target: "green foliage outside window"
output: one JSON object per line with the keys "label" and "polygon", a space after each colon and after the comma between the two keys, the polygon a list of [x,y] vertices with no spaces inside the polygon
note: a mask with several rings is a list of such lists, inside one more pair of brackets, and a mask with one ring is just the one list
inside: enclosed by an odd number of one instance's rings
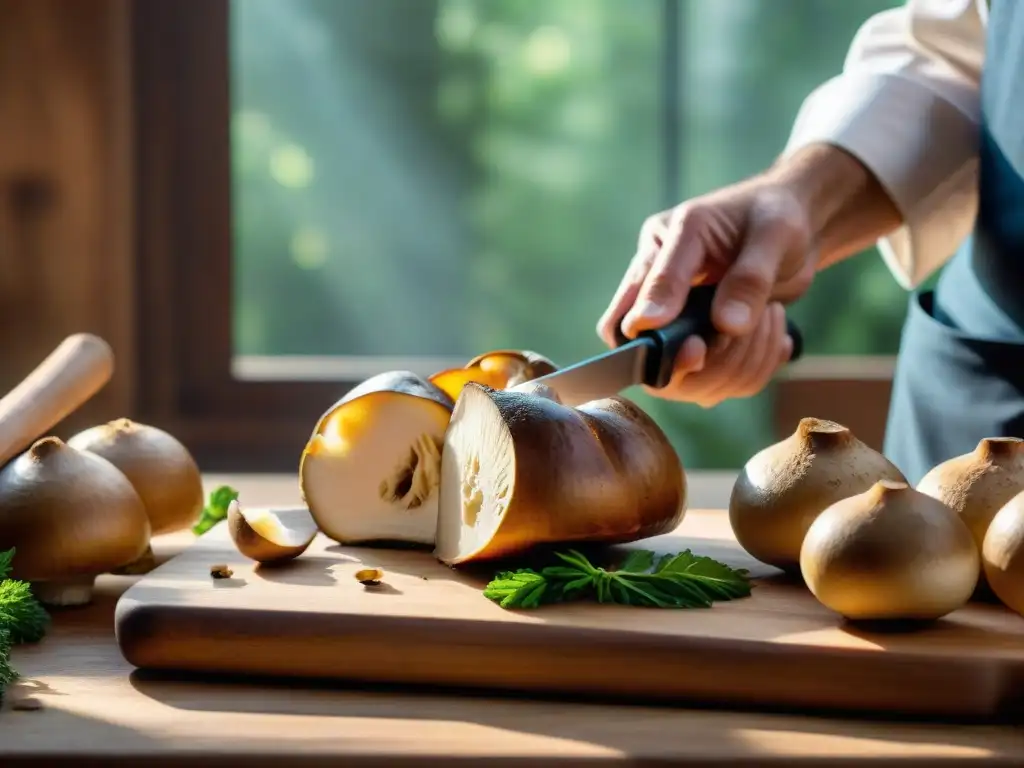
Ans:
{"label": "green foliage outside window", "polygon": [[[602,349],[593,328],[632,254],[644,216],[764,168],[782,149],[800,101],[818,84],[838,72],[856,27],[872,13],[899,4],[891,0],[679,0],[678,51],[667,52],[663,0],[236,0],[232,7],[236,353],[469,357],[500,347],[533,348],[564,364]],[[907,298],[872,250],[821,275],[811,292],[791,311],[803,327],[810,354],[890,354],[896,351]],[[736,467],[770,438],[770,393],[707,410],[637,396],[668,432],[689,468]],[[663,78],[667,53],[678,61],[679,168],[666,168]],[[666,179],[679,180],[671,200],[665,194]]]}

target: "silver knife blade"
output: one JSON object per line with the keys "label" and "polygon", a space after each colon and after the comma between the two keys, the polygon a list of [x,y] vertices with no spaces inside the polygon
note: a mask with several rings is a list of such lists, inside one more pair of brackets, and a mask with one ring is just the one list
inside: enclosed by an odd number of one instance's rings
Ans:
{"label": "silver knife blade", "polygon": [[553,389],[564,404],[574,407],[590,401],[616,395],[625,389],[643,382],[643,375],[648,355],[656,345],[651,339],[642,337],[626,343],[612,350],[535,379],[530,383],[541,383]]}

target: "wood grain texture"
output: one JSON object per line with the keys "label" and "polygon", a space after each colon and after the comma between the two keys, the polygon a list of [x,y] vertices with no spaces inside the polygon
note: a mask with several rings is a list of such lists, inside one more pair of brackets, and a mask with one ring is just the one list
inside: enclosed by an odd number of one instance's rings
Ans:
{"label": "wood grain texture", "polygon": [[128,26],[128,0],[32,0],[0,0],[0,127],[0,303],[0,393],[10,390],[68,335],[85,331],[99,335],[112,345],[118,365],[110,384],[63,422],[58,434],[65,437],[86,426],[132,413],[136,343],[134,282],[131,81]]}
{"label": "wood grain texture", "polygon": [[[981,718],[1014,714],[1024,687],[1024,620],[999,605],[972,605],[926,629],[899,633],[872,631],[847,625],[813,599],[803,586],[752,560],[735,544],[724,512],[693,510],[675,533],[642,544],[665,553],[687,548],[751,570],[760,579],[752,597],[702,610],[671,611],[579,604],[522,612],[506,611],[483,598],[479,591],[494,569],[474,575],[447,569],[425,552],[340,547],[320,537],[301,558],[276,569],[257,567],[237,553],[222,526],[133,586],[123,597],[115,619],[120,646],[130,662],[142,668],[291,676],[609,697],[616,700],[688,700],[708,703],[833,709]],[[352,577],[356,569],[377,566],[387,573],[385,586],[367,590]],[[231,580],[212,580],[208,570],[215,563],[227,563],[235,572]]]}
{"label": "wood grain texture", "polygon": [[[203,682],[134,671],[118,650],[112,631],[116,600],[135,577],[100,577],[93,605],[56,613],[49,637],[38,645],[16,649],[14,661],[25,677],[10,692],[0,718],[0,764],[6,768],[33,766],[203,766],[260,768],[285,764],[291,768],[455,765],[488,766],[797,766],[921,766],[1020,765],[1024,759],[1024,734],[1014,727],[857,720],[779,714],[503,699],[419,691],[297,682],[266,684],[238,680]],[[219,477],[206,479],[207,490],[226,481],[244,490],[253,505],[291,499],[296,478]],[[188,533],[157,538],[153,549],[162,562],[194,540]],[[37,699],[44,707],[34,712],[14,711],[13,704],[25,695]]]}

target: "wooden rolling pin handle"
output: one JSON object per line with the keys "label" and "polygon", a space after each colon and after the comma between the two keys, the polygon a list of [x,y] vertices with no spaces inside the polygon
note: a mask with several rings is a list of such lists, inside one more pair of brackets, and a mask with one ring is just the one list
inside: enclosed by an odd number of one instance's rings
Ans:
{"label": "wooden rolling pin handle", "polygon": [[67,416],[98,392],[111,378],[114,368],[114,357],[110,346],[102,339],[92,334],[80,333],[68,337],[19,384],[0,400],[0,467],[31,445],[33,441],[47,433]]}

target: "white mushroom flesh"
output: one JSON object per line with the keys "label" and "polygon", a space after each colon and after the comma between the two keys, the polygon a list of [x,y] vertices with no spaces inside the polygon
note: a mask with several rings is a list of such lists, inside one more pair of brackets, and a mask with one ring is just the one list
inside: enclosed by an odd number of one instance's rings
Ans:
{"label": "white mushroom flesh", "polygon": [[436,525],[442,443],[448,419],[448,410],[423,398],[395,395],[366,412],[367,422],[359,425],[355,435],[337,434],[316,435],[311,441],[302,469],[305,500],[319,529],[334,540],[351,543],[388,540],[426,544],[433,544]]}
{"label": "white mushroom flesh", "polygon": [[[478,551],[490,541],[498,527],[511,499],[516,467],[516,460],[513,440],[495,407],[485,396],[475,393],[466,393],[456,405],[446,436],[442,458],[440,504],[438,514],[436,553],[441,560],[455,559],[456,555]],[[472,408],[466,408],[466,402],[474,400]]]}

